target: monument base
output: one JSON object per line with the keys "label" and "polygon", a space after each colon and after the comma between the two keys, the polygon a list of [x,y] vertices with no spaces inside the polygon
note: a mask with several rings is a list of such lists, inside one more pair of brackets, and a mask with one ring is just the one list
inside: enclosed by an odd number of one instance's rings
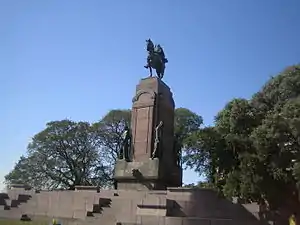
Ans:
{"label": "monument base", "polygon": [[161,175],[159,169],[159,158],[151,159],[146,161],[138,162],[128,162],[124,160],[117,160],[115,167],[115,173],[114,178],[117,183],[117,189],[128,190],[163,190],[167,188],[165,183],[161,179]]}

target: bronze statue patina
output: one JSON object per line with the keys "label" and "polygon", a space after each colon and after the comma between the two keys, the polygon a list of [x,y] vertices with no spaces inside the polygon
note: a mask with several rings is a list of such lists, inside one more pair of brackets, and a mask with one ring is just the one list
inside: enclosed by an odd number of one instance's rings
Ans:
{"label": "bronze statue patina", "polygon": [[159,147],[160,137],[160,131],[163,124],[163,123],[161,120],[160,123],[156,126],[155,131],[155,135],[154,146],[153,151],[151,159],[152,157],[152,159],[157,158],[157,152]]}
{"label": "bronze statue patina", "polygon": [[162,79],[164,75],[165,65],[168,61],[165,56],[165,54],[163,49],[159,44],[155,46],[151,39],[147,39],[149,40],[146,40],[147,46],[146,48],[148,53],[147,61],[147,65],[143,66],[146,68],[150,70],[150,75],[152,78],[152,68],[156,70],[156,73],[159,78]]}
{"label": "bronze statue patina", "polygon": [[126,161],[130,161],[130,157],[131,143],[131,137],[130,130],[128,126],[125,126],[124,131],[122,135],[122,140],[123,140],[121,149],[120,150],[119,159],[125,159]]}

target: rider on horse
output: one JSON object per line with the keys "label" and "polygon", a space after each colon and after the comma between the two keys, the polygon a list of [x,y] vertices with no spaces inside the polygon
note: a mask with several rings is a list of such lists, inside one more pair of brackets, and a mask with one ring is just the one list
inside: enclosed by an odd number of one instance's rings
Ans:
{"label": "rider on horse", "polygon": [[159,56],[162,63],[166,63],[169,61],[165,58],[165,54],[162,47],[159,44],[156,46],[155,47],[151,39],[147,39],[149,40],[146,40],[147,44],[148,57],[147,58],[147,65],[143,67],[148,68],[149,68],[151,58],[152,60],[155,56]]}
{"label": "rider on horse", "polygon": [[147,41],[146,39],[148,56],[147,59],[147,65],[143,66],[146,68],[150,70],[150,76],[152,76],[152,68],[156,70],[156,72],[157,76],[161,79],[164,75],[165,65],[168,61],[165,57],[164,51],[162,47],[158,44],[159,45],[154,45],[151,39],[148,39]]}
{"label": "rider on horse", "polygon": [[169,61],[165,58],[165,54],[162,47],[161,47],[159,43],[156,47],[155,45],[155,49],[154,52],[158,54],[160,57],[163,63],[167,63]]}

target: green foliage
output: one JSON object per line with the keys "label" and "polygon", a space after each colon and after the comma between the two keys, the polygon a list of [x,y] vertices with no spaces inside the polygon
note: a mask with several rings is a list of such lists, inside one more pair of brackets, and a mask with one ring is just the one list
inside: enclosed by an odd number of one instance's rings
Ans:
{"label": "green foliage", "polygon": [[97,185],[102,186],[109,180],[108,171],[106,167],[102,164],[98,149],[96,144],[98,138],[89,123],[83,122],[75,122],[68,120],[48,122],[45,129],[34,136],[28,146],[27,151],[27,156],[21,158],[14,168],[5,178],[8,183],[25,183],[39,189],[68,188],[73,189],[75,185]]}
{"label": "green foliage", "polygon": [[267,200],[271,207],[290,206],[292,202],[298,201],[297,196],[300,178],[300,145],[300,66],[289,67],[289,68],[277,76],[270,79],[250,100],[242,99],[232,99],[216,117],[214,126],[201,129],[189,143],[190,147],[185,158],[187,165],[199,173],[205,175],[222,193],[228,197],[236,196],[249,201]]}
{"label": "green foliage", "polygon": [[93,124],[85,122],[76,122],[68,120],[54,121],[46,124],[46,128],[34,136],[28,146],[26,156],[22,156],[11,172],[5,176],[5,180],[7,184],[18,183],[28,184],[37,189],[52,189],[61,188],[74,189],[74,185],[83,185],[110,186],[112,181],[112,175],[117,153],[121,146],[121,135],[125,125],[130,123],[131,114],[130,110],[112,110],[98,122]]}
{"label": "green foliage", "polygon": [[215,185],[213,183],[206,181],[202,181],[200,182],[199,182],[196,184],[193,183],[184,185],[183,187],[188,188],[200,188],[209,189],[213,189],[213,190],[215,189]]}
{"label": "green foliage", "polygon": [[[119,151],[122,145],[122,134],[126,125],[130,127],[131,114],[131,110],[111,110],[98,122],[91,124],[84,122],[76,122],[68,120],[54,121],[46,124],[46,128],[34,136],[28,146],[26,155],[21,157],[13,169],[5,178],[7,184],[27,184],[37,189],[49,189],[64,188],[73,189],[75,185],[86,185],[109,186],[111,185],[114,166]],[[182,108],[178,108],[175,113],[176,122],[175,123],[176,136],[178,139],[178,146],[182,149],[188,139],[200,126],[202,122],[202,118],[189,110]]]}
{"label": "green foliage", "polygon": [[109,167],[111,171],[112,171],[119,152],[122,146],[122,134],[126,125],[130,127],[131,115],[131,110],[112,110],[107,114],[98,122],[93,124],[93,128],[96,132],[98,137],[98,145],[101,150],[100,154],[104,164]]}
{"label": "green foliage", "polygon": [[193,183],[189,184],[186,184],[182,186],[185,188],[197,188],[197,186]]}
{"label": "green foliage", "polygon": [[177,148],[177,151],[182,153],[182,150],[184,150],[182,159],[181,161],[185,162],[185,156],[187,151],[191,151],[196,149],[190,149],[190,148],[196,139],[196,135],[199,130],[200,130],[200,126],[202,125],[203,121],[202,117],[193,112],[188,109],[184,108],[177,108],[175,111],[174,126],[175,144],[175,148]]}
{"label": "green foliage", "polygon": [[200,126],[202,125],[203,121],[202,117],[193,112],[188,109],[184,108],[177,108],[175,111],[175,122],[174,120],[175,126],[175,135],[180,136],[183,140],[196,131],[199,130]]}

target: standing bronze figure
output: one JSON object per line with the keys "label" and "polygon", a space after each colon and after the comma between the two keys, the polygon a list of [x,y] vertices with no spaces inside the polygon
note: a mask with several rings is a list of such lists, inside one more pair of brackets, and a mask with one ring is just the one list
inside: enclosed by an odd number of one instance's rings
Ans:
{"label": "standing bronze figure", "polygon": [[147,65],[143,66],[148,69],[149,69],[151,78],[152,76],[152,68],[156,70],[156,73],[159,78],[162,79],[164,75],[165,68],[165,64],[169,62],[165,56],[165,54],[163,48],[158,44],[159,45],[154,45],[151,39],[147,39],[149,40],[146,40],[147,45],[146,47],[148,54],[147,61]]}
{"label": "standing bronze figure", "polygon": [[130,161],[130,157],[131,143],[131,135],[130,130],[128,126],[126,126],[122,135],[122,139],[123,141],[122,146],[120,150],[119,159],[125,159],[126,161]]}

